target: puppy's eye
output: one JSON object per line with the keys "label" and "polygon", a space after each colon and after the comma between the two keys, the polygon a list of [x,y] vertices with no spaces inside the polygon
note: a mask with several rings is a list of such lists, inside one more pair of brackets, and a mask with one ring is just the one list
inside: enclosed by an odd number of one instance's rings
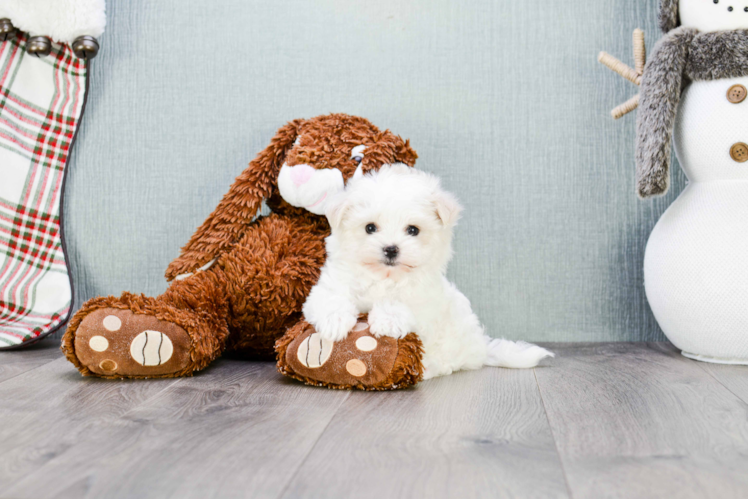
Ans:
{"label": "puppy's eye", "polygon": [[356,156],[352,158],[355,162],[360,164],[362,162],[363,158],[362,156]]}
{"label": "puppy's eye", "polygon": [[366,225],[365,230],[367,234],[372,234],[376,232],[377,231],[377,227],[374,223],[370,223]]}
{"label": "puppy's eye", "polygon": [[408,226],[406,230],[408,235],[413,236],[417,236],[420,232],[419,228],[415,226],[411,225],[409,226]]}

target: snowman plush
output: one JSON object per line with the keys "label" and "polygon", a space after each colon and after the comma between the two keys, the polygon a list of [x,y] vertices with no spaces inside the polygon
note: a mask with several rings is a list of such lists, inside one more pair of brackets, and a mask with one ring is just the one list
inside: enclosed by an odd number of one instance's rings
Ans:
{"label": "snowman plush", "polygon": [[[665,33],[640,73],[602,60],[608,55],[602,54],[600,60],[622,74],[629,70],[632,82],[638,77],[641,88],[638,105],[636,161],[637,165],[637,194],[643,198],[665,194],[669,186],[669,169],[672,144],[689,184],[659,220],[648,241],[644,262],[645,289],[651,308],[664,333],[689,358],[724,364],[748,364],[748,0],[662,0],[659,24]],[[624,112],[636,107],[635,103],[624,107]]]}

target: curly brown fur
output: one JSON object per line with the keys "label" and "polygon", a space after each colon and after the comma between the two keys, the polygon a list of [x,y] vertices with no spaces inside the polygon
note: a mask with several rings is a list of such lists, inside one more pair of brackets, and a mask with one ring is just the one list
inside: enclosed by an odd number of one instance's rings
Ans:
{"label": "curly brown fur", "polygon": [[278,371],[282,374],[303,382],[309,385],[341,390],[348,390],[355,389],[369,391],[380,391],[402,389],[414,385],[422,380],[424,371],[422,364],[422,357],[423,349],[421,341],[416,334],[410,333],[404,338],[397,341],[397,355],[392,366],[388,368],[388,375],[382,380],[375,384],[369,385],[360,382],[356,384],[347,384],[328,382],[297,373],[286,361],[288,349],[292,342],[298,337],[304,334],[310,328],[310,324],[302,320],[287,331],[285,335],[278,340],[275,345]]}
{"label": "curly brown fur", "polygon": [[[324,239],[330,232],[326,218],[289,205],[280,196],[277,184],[278,170],[285,163],[291,166],[305,162],[316,169],[337,167],[346,179],[351,178],[358,164],[349,155],[353,147],[362,144],[367,146],[365,158],[361,164],[364,171],[380,168],[381,164],[400,162],[413,166],[417,157],[409,143],[387,130],[381,131],[365,119],[342,114],[331,114],[307,120],[295,120],[281,128],[271,142],[236,180],[215,210],[199,228],[166,273],[171,282],[169,289],[158,298],[124,295],[120,298],[95,299],[86,303],[73,319],[63,346],[68,358],[79,368],[71,342],[82,319],[94,309],[105,307],[129,308],[137,314],[170,317],[194,339],[192,370],[202,369],[225,350],[246,357],[273,358],[275,341],[300,319],[304,299],[316,282],[325,259]],[[273,213],[254,219],[264,199]],[[214,259],[215,263],[205,271],[196,270]],[[175,280],[178,274],[192,273],[187,279]],[[142,297],[142,305],[130,297]]]}

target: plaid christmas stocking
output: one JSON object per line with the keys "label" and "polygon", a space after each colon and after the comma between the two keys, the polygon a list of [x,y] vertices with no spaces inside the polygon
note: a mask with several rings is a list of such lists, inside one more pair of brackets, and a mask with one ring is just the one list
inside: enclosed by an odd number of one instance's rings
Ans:
{"label": "plaid christmas stocking", "polygon": [[28,36],[19,34],[16,38],[0,43],[0,349],[32,343],[57,329],[66,322],[71,310],[72,287],[67,266],[61,229],[61,203],[68,158],[83,111],[86,98],[87,70],[86,61],[75,57],[70,46],[53,43],[51,55],[36,58],[28,52]]}

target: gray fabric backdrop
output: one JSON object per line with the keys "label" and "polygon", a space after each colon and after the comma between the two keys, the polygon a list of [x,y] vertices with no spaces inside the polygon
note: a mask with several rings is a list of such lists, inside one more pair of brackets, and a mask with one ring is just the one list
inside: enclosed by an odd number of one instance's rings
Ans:
{"label": "gray fabric backdrop", "polygon": [[638,90],[595,62],[602,48],[631,63],[631,31],[643,27],[650,48],[657,38],[657,0],[443,0],[249,0],[108,0],[108,24],[99,57],[93,61],[88,107],[72,159],[65,202],[67,240],[76,285],[77,307],[84,298],[128,290],[157,295],[165,289],[164,269],[199,224],[210,213],[232,181],[286,120],[337,111],[361,115],[410,139],[420,155],[419,167],[438,174],[467,207],[456,237],[456,255],[449,274],[470,299],[491,335],[540,341],[659,340],[663,338],[645,301],[641,263],[647,237],[659,216],[684,186],[684,177],[676,166],[672,192],[661,200],[640,202],[634,194],[634,115],[615,123],[607,112]]}

